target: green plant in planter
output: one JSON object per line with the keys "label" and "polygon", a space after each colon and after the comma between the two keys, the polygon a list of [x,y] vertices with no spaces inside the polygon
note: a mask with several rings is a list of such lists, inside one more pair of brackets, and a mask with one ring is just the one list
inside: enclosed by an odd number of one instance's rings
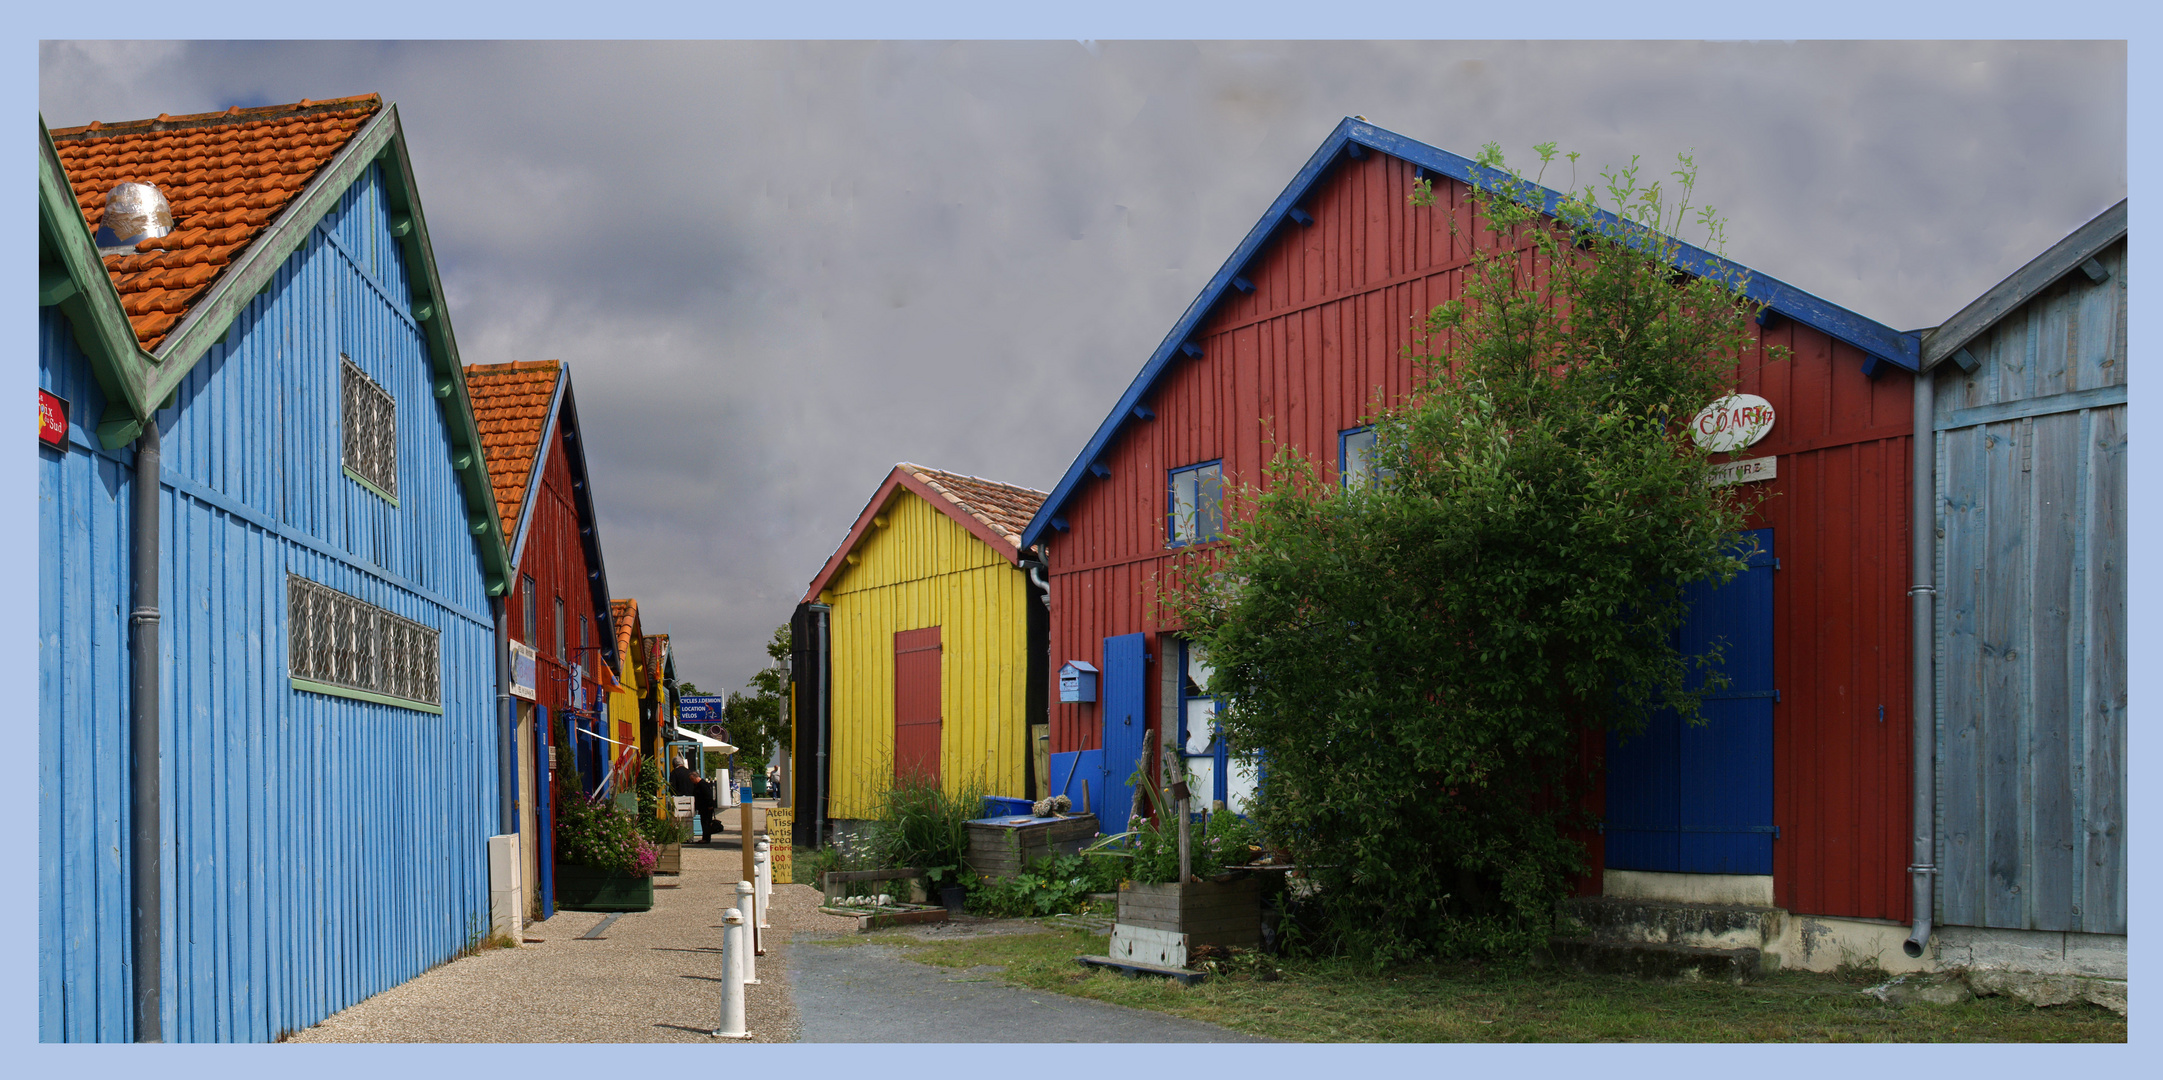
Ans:
{"label": "green plant in planter", "polygon": [[567,795],[559,801],[554,830],[554,858],[559,864],[589,867],[631,877],[651,877],[659,855],[659,848],[642,835],[632,817],[612,805],[580,795]]}
{"label": "green plant in planter", "polygon": [[[1193,875],[1206,881],[1224,873],[1228,868],[1247,865],[1261,843],[1261,834],[1254,824],[1228,810],[1216,810],[1202,822],[1190,826],[1190,868]],[[1132,859],[1130,877],[1138,883],[1153,884],[1177,881],[1179,861],[1177,823],[1175,818],[1168,820],[1137,819],[1131,832],[1112,838],[1114,850],[1123,849]]]}
{"label": "green plant in planter", "polygon": [[641,815],[638,821],[638,831],[650,843],[658,847],[680,844],[688,840],[688,831],[685,825],[674,817],[654,817]]}

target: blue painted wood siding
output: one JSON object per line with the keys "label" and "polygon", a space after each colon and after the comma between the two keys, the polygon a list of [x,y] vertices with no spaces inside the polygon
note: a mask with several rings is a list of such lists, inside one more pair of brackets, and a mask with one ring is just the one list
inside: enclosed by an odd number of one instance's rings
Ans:
{"label": "blue painted wood siding", "polygon": [[126,615],[130,605],[133,451],[99,451],[94,429],[104,401],[65,319],[56,307],[39,310],[40,386],[71,402],[69,446],[39,448],[38,857],[39,1038],[43,1041],[117,1038],[130,1029],[129,896],[127,849],[129,675]]}
{"label": "blue painted wood siding", "polygon": [[2099,285],[2073,272],[1967,346],[1981,365],[1970,375],[1947,363],[1935,368],[1938,493],[1937,705],[1939,722],[1938,920],[1948,925],[2127,933],[2126,732],[2126,245],[2122,240],[2097,258],[2111,276]]}
{"label": "blue painted wood siding", "polygon": [[[165,1034],[172,1041],[264,1041],[307,1026],[450,958],[488,924],[485,838],[496,829],[494,650],[489,604],[438,405],[377,173],[352,187],[163,409],[163,701]],[[41,1038],[129,1039],[125,865],[126,655],[115,614],[125,614],[128,477],[80,447],[65,458],[46,450],[41,556],[65,583],[41,603]],[[291,689],[286,658],[286,573],[321,582],[440,631],[443,715]],[[397,399],[398,504],[370,492],[341,472],[339,355],[348,355]],[[79,387],[90,381],[58,314],[47,314],[45,376],[76,389],[76,417],[96,423]]]}

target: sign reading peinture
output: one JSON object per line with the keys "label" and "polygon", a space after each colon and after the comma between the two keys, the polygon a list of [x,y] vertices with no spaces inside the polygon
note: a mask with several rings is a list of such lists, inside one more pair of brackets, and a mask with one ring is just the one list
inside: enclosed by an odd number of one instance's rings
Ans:
{"label": "sign reading peinture", "polygon": [[722,695],[687,695],[679,697],[679,723],[719,723],[724,721],[723,712],[726,700]]}
{"label": "sign reading peinture", "polygon": [[1761,440],[1773,429],[1776,415],[1770,402],[1760,396],[1736,393],[1722,398],[1705,407],[1692,421],[1692,438],[1701,448],[1713,452],[1741,450]]}
{"label": "sign reading peinture", "polygon": [[57,447],[63,446],[67,443],[69,402],[41,388],[39,392],[39,438],[42,443]]}
{"label": "sign reading peinture", "polygon": [[1711,483],[1715,486],[1722,486],[1774,479],[1777,474],[1776,470],[1777,456],[1769,456],[1724,463],[1712,466],[1709,470]]}

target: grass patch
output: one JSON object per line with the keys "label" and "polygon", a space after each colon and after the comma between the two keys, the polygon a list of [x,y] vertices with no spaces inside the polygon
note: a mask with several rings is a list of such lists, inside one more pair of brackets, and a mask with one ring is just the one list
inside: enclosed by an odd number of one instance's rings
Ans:
{"label": "grass patch", "polygon": [[1342,961],[1239,957],[1228,963],[1226,974],[1190,988],[1169,980],[1132,979],[1075,964],[1075,956],[1104,953],[1104,938],[1082,930],[927,942],[897,931],[857,937],[902,949],[914,961],[951,968],[1001,967],[1001,978],[1020,986],[1179,1015],[1270,1038],[1323,1042],[2125,1042],[2126,1020],[2086,1002],[2041,1010],[2002,996],[1947,1006],[1886,1004],[1856,992],[1865,984],[1862,972],[1851,976],[1779,972],[1742,987],[1723,983],[1670,984],[1497,965],[1434,963],[1401,965],[1379,971]]}

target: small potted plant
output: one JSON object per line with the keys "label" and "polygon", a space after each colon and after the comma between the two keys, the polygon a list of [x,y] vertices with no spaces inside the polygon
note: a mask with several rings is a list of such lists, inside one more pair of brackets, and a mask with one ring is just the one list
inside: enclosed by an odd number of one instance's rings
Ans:
{"label": "small potted plant", "polygon": [[656,873],[681,874],[681,845],[687,837],[684,822],[672,816],[656,817],[643,815],[639,818],[639,833],[657,850],[657,859],[654,869]]}
{"label": "small potted plant", "polygon": [[555,882],[558,908],[591,911],[645,911],[654,906],[653,874],[661,852],[641,833],[630,814],[610,804],[573,793],[559,799],[554,828]]}

